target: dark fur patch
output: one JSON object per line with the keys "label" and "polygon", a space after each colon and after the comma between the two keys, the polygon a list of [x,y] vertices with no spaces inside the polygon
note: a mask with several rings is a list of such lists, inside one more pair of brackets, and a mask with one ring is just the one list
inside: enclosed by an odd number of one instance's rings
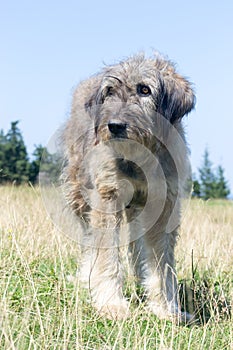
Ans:
{"label": "dark fur patch", "polygon": [[195,97],[190,87],[188,82],[184,79],[180,82],[178,80],[178,83],[172,79],[165,79],[161,77],[160,80],[160,98],[158,106],[158,112],[165,116],[172,124],[176,121],[181,119],[185,115],[189,113],[195,106]]}

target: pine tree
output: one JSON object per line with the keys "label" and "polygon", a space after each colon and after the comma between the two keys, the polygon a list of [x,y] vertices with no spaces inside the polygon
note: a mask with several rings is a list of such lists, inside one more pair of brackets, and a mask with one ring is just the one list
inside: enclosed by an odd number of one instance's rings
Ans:
{"label": "pine tree", "polygon": [[0,184],[4,182],[4,169],[6,165],[5,153],[6,137],[4,134],[3,130],[0,130]]}
{"label": "pine tree", "polygon": [[39,168],[40,174],[40,181],[43,185],[47,185],[52,183],[54,184],[59,182],[60,180],[61,170],[63,166],[63,158],[61,154],[55,153],[54,154],[50,153],[46,147],[45,146],[42,156],[40,164],[40,170]]}
{"label": "pine tree", "polygon": [[201,185],[200,183],[201,189],[200,187],[201,197],[206,200],[210,198],[215,198],[216,179],[212,167],[212,163],[209,158],[209,152],[206,148],[204,154],[203,159],[203,163],[202,167],[198,169],[199,171],[200,179]]}
{"label": "pine tree", "polygon": [[227,182],[224,175],[224,170],[222,166],[220,164],[217,169],[216,179],[216,183],[215,194],[216,198],[221,198],[225,199],[230,194],[230,190]]}
{"label": "pine tree", "polygon": [[229,187],[224,175],[224,170],[222,166],[218,166],[216,171],[213,170],[212,163],[209,158],[209,153],[207,148],[204,153],[202,167],[198,169],[199,171],[199,181],[194,177],[193,185],[194,187],[193,196],[197,196],[206,200],[212,198],[227,198],[230,193]]}
{"label": "pine tree", "polygon": [[201,196],[201,186],[194,173],[193,176],[193,189],[192,196],[195,197],[200,198]]}
{"label": "pine tree", "polygon": [[30,172],[29,179],[34,185],[37,181],[38,183],[38,178],[40,169],[40,165],[43,154],[46,152],[46,148],[41,145],[37,145],[39,146],[35,146],[35,149],[33,153],[34,160],[31,162],[30,167]]}
{"label": "pine tree", "polygon": [[20,184],[28,181],[29,177],[29,168],[30,166],[26,148],[22,135],[18,127],[18,121],[16,121],[11,123],[11,128],[8,132],[4,138],[4,144],[2,144],[2,149],[4,153],[4,162],[1,175],[1,182],[15,182],[16,184]]}

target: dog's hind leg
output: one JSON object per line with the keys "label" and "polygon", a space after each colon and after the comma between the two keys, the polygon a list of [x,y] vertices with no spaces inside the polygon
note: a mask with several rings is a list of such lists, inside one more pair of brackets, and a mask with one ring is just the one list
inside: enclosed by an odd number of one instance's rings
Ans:
{"label": "dog's hind leg", "polygon": [[141,279],[142,283],[146,291],[148,306],[149,310],[162,319],[168,319],[173,320],[176,322],[192,322],[193,316],[185,312],[181,312],[179,304],[178,289],[177,277],[176,275],[174,257],[174,251],[177,234],[176,230],[170,233],[162,232],[153,232],[153,229],[143,236],[143,240],[144,246],[140,253],[138,253],[138,263],[140,267],[139,272],[142,272]]}

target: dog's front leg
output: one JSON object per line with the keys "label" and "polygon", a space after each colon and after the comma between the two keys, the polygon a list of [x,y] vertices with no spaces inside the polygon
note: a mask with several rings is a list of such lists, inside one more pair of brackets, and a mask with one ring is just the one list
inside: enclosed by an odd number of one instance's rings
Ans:
{"label": "dog's front leg", "polygon": [[124,299],[122,290],[123,282],[122,268],[119,253],[119,235],[120,217],[113,210],[111,202],[109,202],[106,209],[106,204],[103,211],[94,209],[90,212],[90,229],[86,231],[84,238],[83,247],[82,262],[80,270],[80,277],[86,284],[90,291],[93,305],[96,307],[100,314],[112,319],[121,319],[127,317],[129,314],[129,303]]}

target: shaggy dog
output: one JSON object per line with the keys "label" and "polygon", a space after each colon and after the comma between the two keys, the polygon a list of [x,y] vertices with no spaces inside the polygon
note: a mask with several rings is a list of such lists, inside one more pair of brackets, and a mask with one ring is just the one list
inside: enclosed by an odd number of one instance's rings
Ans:
{"label": "shaggy dog", "polygon": [[63,173],[63,189],[66,200],[75,215],[81,217],[85,227],[81,243],[82,247],[82,257],[79,269],[79,277],[90,290],[93,304],[101,314],[114,319],[120,319],[129,316],[129,304],[122,291],[123,284],[122,261],[119,247],[127,245],[130,259],[138,282],[144,286],[148,308],[160,318],[181,320],[190,320],[191,316],[180,311],[177,294],[177,282],[174,258],[174,249],[179,225],[180,203],[183,189],[187,186],[188,171],[186,146],[182,124],[182,118],[194,108],[195,98],[191,85],[188,80],[179,75],[171,62],[159,56],[147,59],[142,54],[128,59],[116,65],[107,67],[103,71],[80,84],[74,94],[71,116],[66,124],[63,134],[66,162]]}

